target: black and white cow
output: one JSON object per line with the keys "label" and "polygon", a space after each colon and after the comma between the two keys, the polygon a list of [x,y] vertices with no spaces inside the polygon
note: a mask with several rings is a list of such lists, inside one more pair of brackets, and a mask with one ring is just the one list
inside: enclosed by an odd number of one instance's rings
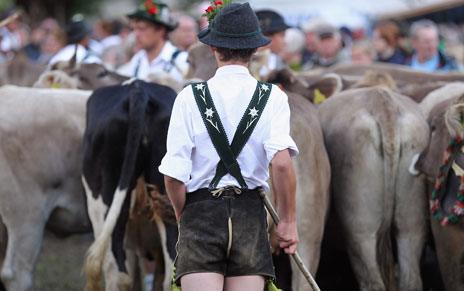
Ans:
{"label": "black and white cow", "polygon": [[[86,190],[88,211],[92,224],[96,240],[89,249],[84,267],[87,277],[87,290],[99,290],[99,284],[102,268],[104,273],[106,290],[130,290],[134,276],[135,253],[146,256],[151,254],[142,253],[131,246],[131,217],[137,183],[142,180],[147,184],[153,185],[160,193],[164,193],[163,176],[156,170],[166,151],[166,137],[171,112],[176,93],[169,87],[137,80],[132,83],[101,88],[94,91],[87,104],[87,120],[84,138],[83,183]],[[165,259],[165,270],[170,271],[175,253],[175,242],[177,238],[177,226],[175,222],[164,224],[159,216],[155,216],[155,221],[162,239],[162,245],[168,247],[163,250]]]}

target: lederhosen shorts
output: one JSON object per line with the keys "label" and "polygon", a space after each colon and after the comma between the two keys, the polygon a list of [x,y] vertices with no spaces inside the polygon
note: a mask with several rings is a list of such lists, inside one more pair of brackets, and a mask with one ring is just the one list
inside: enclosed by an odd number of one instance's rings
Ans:
{"label": "lederhosen shorts", "polygon": [[186,202],[179,223],[179,236],[176,248],[177,256],[175,261],[176,273],[175,280],[180,284],[180,277],[191,273],[208,272],[219,273],[226,277],[250,275],[261,275],[267,278],[275,278],[267,229],[267,222],[266,211],[257,189],[251,190],[242,190],[242,194],[237,194],[232,190],[225,190],[219,198],[214,198],[208,189],[204,188],[186,194]]}

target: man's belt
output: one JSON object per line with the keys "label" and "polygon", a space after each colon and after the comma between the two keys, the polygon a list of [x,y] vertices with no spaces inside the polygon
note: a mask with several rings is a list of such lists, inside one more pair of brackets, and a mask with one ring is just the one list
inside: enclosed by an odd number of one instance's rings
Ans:
{"label": "man's belt", "polygon": [[233,186],[226,186],[218,189],[210,190],[207,188],[201,188],[195,191],[186,194],[186,200],[185,205],[197,202],[206,200],[229,199],[247,199],[260,200],[259,191],[262,188],[260,187],[253,189],[244,189]]}

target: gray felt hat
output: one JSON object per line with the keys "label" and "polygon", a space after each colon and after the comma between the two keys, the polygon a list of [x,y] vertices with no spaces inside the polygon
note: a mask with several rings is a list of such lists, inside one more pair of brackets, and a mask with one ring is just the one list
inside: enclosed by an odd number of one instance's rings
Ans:
{"label": "gray felt hat", "polygon": [[198,35],[200,41],[210,46],[233,49],[248,49],[257,48],[269,44],[270,40],[263,35],[256,15],[248,3],[239,4],[235,3],[226,6],[218,12],[213,21],[211,21],[208,27],[200,32]]}

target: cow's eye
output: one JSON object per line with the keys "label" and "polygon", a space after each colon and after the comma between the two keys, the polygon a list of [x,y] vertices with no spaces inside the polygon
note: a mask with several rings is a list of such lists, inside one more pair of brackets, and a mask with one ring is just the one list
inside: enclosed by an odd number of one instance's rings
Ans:
{"label": "cow's eye", "polygon": [[97,75],[98,78],[102,78],[108,75],[109,72],[106,70],[105,70],[101,72]]}

